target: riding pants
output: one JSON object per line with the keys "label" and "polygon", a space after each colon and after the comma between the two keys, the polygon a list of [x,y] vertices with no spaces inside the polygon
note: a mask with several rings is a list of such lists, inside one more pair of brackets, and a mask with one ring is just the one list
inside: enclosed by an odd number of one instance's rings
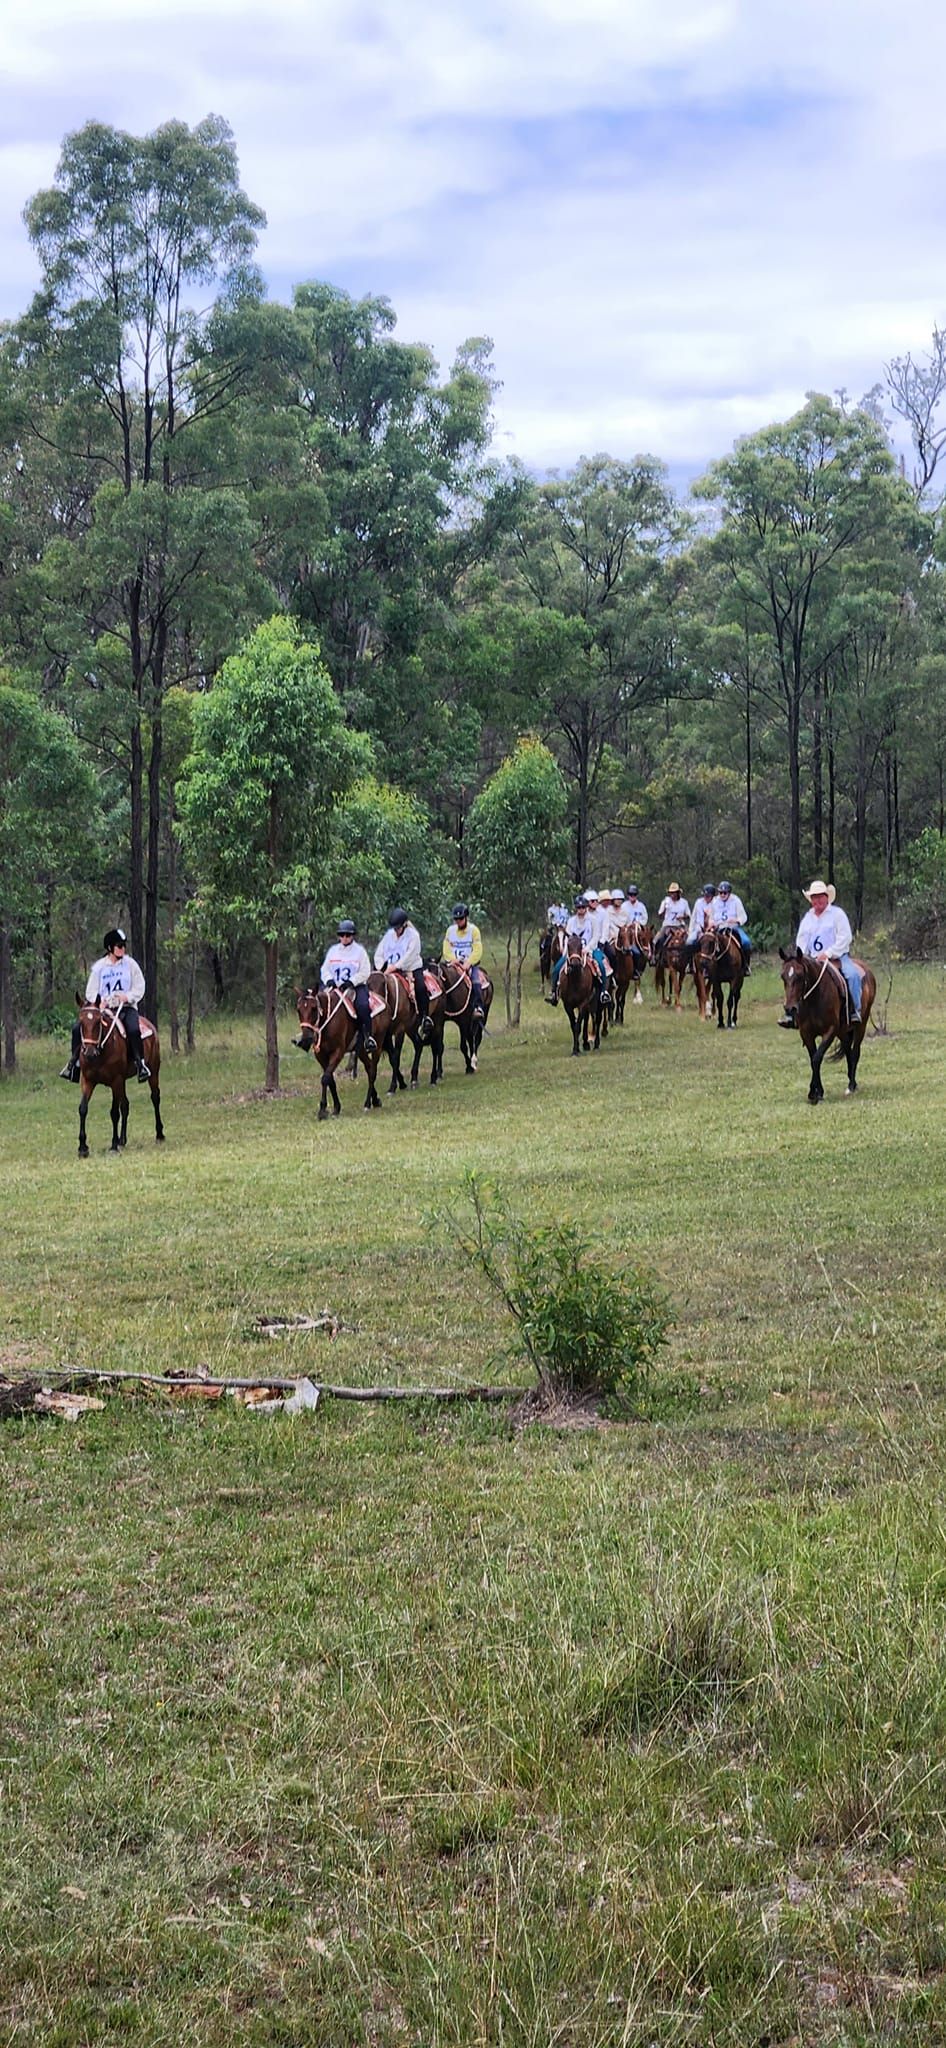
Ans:
{"label": "riding pants", "polygon": [[604,948],[597,946],[593,949],[593,958],[597,966],[601,981],[602,990],[606,990],[610,970]]}
{"label": "riding pants", "polygon": [[429,1009],[429,994],[426,984],[423,967],[413,969],[413,986],[419,1018],[423,1019],[427,1016]]}
{"label": "riding pants", "polygon": [[367,982],[353,986],[353,994],[359,1031],[365,1039],[372,1035],[372,1026],[370,998]]}
{"label": "riding pants", "polygon": [[552,994],[554,997],[557,993],[558,980],[566,959],[566,954],[562,953],[555,961],[552,966],[550,979]]}
{"label": "riding pants", "polygon": [[481,970],[478,965],[471,965],[469,970],[473,993],[474,1008],[478,1007],[485,1014],[486,1005],[482,981]]}

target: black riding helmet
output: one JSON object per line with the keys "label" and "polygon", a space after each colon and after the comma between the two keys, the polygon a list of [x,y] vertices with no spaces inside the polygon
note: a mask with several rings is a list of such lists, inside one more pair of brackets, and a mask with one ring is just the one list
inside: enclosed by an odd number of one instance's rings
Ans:
{"label": "black riding helmet", "polygon": [[356,928],[354,922],[349,919],[341,919],[337,927],[337,936],[340,938],[346,936],[355,936]]}
{"label": "black riding helmet", "polygon": [[453,920],[458,921],[468,918],[469,914],[469,907],[464,903],[458,903],[453,908]]}
{"label": "black riding helmet", "polygon": [[408,913],[404,908],[399,906],[391,911],[389,921],[391,927],[396,930],[401,927],[406,926],[409,921],[409,917]]}
{"label": "black riding helmet", "polygon": [[118,927],[109,929],[104,936],[103,945],[105,951],[109,952],[117,945],[125,946],[127,942],[125,933]]}
{"label": "black riding helmet", "polygon": [[705,896],[714,896],[716,892],[716,886],[710,882],[702,884],[701,894]]}

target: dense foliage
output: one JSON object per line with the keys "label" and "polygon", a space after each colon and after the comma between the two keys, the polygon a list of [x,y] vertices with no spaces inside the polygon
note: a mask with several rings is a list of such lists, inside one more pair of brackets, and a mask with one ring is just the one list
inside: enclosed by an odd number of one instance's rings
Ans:
{"label": "dense foliage", "polygon": [[[725,868],[746,896],[758,937],[788,931],[809,866],[827,869],[856,918],[892,915],[903,888],[913,907],[897,926],[906,947],[937,945],[907,854],[921,832],[946,833],[946,613],[936,469],[942,447],[946,357],[938,329],[929,358],[900,358],[859,406],[813,394],[793,417],[745,438],[711,467],[684,509],[654,454],[596,454],[543,481],[491,456],[493,360],[483,337],[463,339],[445,376],[426,347],[398,340],[391,304],[316,280],[299,283],[288,306],[268,301],[253,255],[262,215],[240,186],[233,135],[212,116],[191,129],[175,121],[140,139],[95,122],[66,138],[53,185],[24,210],[41,277],[33,302],[0,339],[0,649],[9,685],[68,730],[84,775],[84,825],[34,864],[30,888],[4,882],[0,955],[9,1057],[16,1024],[52,1012],[116,915],[127,921],[153,1010],[167,1005],[176,1044],[179,968],[188,947],[189,1029],[195,994],[245,993],[265,921],[251,932],[241,892],[209,888],[210,846],[180,831],[191,727],[186,702],[213,702],[222,673],[264,620],[295,620],[333,698],[340,759],[354,734],[358,785],[341,805],[282,934],[294,973],[346,908],[375,933],[396,896],[436,932],[458,886],[507,931],[511,982],[550,888],[564,881],[634,876],[657,896],[673,870],[691,891]],[[543,746],[561,793],[524,856],[503,794],[540,758],[521,748]],[[913,477],[894,459],[885,404],[913,437]]]}

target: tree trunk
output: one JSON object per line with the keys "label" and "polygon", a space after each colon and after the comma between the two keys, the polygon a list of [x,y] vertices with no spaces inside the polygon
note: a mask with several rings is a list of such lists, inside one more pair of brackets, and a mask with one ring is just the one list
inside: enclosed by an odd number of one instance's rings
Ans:
{"label": "tree trunk", "polygon": [[822,720],[823,688],[821,676],[815,678],[812,712],[812,758],[813,804],[812,826],[814,867],[820,875],[823,863],[824,841],[823,761]]}
{"label": "tree trunk", "polygon": [[578,742],[578,810],[576,822],[576,858],[575,881],[579,887],[584,883],[588,846],[589,822],[589,801],[588,778],[590,747],[588,706],[584,703],[581,708]]}
{"label": "tree trunk", "polygon": [[523,936],[521,923],[517,927],[517,952],[513,1027],[519,1029],[521,1022],[522,994],[522,970],[526,950],[523,946]]}
{"label": "tree trunk", "polygon": [[129,913],[131,948],[135,958],[143,962],[144,956],[143,870],[144,860],[143,757],[143,748],[140,715],[136,707],[133,714],[130,738],[130,838]]}
{"label": "tree trunk", "polygon": [[3,1068],[10,1075],[16,1071],[15,1008],[13,977],[12,950],[8,928],[4,924],[0,929],[0,1023],[3,1035]]}
{"label": "tree trunk", "polygon": [[799,742],[800,698],[793,694],[789,700],[787,708],[788,742],[788,757],[790,784],[790,824],[789,879],[793,918],[797,920],[801,902],[802,881],[800,843],[801,837],[801,807]]}
{"label": "tree trunk", "polygon": [[179,968],[176,946],[177,902],[177,859],[172,798],[169,804],[168,817],[168,934],[169,942],[168,965],[168,988],[171,1049],[177,1053],[180,1049],[180,1028],[178,994]]}
{"label": "tree trunk", "polygon": [[832,712],[830,700],[827,709],[827,746],[828,792],[827,843],[828,881],[834,882],[836,851],[836,758]]}
{"label": "tree trunk", "polygon": [[44,890],[42,916],[42,965],[43,971],[42,1008],[47,1018],[52,1009],[55,995],[52,926],[52,888],[47,885]]}
{"label": "tree trunk", "polygon": [[210,959],[214,992],[214,1001],[216,1006],[221,1006],[225,1000],[226,990],[219,953],[213,946],[210,950]]}
{"label": "tree trunk", "polygon": [[158,976],[157,939],[160,866],[162,721],[157,704],[152,715],[150,755],[148,777],[149,782],[146,891],[145,900],[145,949],[142,963],[146,985],[144,1004],[147,1015],[157,1024],[158,1018],[157,980]]}
{"label": "tree trunk", "polygon": [[196,933],[192,933],[190,948],[187,996],[186,1029],[185,1043],[187,1052],[192,1053],[195,1048],[195,1003],[197,952],[197,940]]}
{"label": "tree trunk", "polygon": [[745,707],[745,791],[746,813],[746,855],[747,863],[752,861],[753,855],[752,780],[752,748],[751,697],[747,670]]}
{"label": "tree trunk", "polygon": [[887,906],[889,912],[893,906],[894,840],[893,784],[890,752],[884,752],[884,850]]}
{"label": "tree trunk", "polygon": [[507,930],[506,958],[503,976],[505,1000],[505,1008],[507,1027],[512,1025],[512,929]]}
{"label": "tree trunk", "polygon": [[266,1093],[276,1093],[279,1086],[279,1065],[277,1019],[278,942],[268,940],[264,945],[265,969]]}

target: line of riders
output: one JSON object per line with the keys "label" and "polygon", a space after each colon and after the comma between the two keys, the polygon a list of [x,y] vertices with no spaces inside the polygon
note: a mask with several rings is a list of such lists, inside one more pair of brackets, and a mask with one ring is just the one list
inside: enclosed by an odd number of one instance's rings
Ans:
{"label": "line of riders", "polygon": [[[571,914],[562,903],[548,905],[548,936],[558,943],[557,957],[551,960],[551,994],[544,999],[554,1007],[559,1001],[558,982],[567,958],[567,939],[577,939],[598,977],[600,1005],[606,1010],[613,1006],[612,980],[618,968],[618,952],[630,952],[636,982],[649,958],[642,935],[649,937],[649,913],[634,882],[625,893],[621,888],[588,889],[576,896]],[[656,972],[660,970],[672,944],[686,934],[681,954],[681,975],[687,972],[706,935],[734,933],[741,950],[744,975],[751,974],[751,943],[744,904],[727,879],[718,883],[706,882],[692,910],[677,881],[671,882],[658,910],[659,928],[648,950]],[[847,992],[849,1024],[861,1024],[862,969],[851,953],[853,937],[849,918],[836,900],[835,887],[817,878],[803,893],[810,906],[796,933],[796,952],[817,962],[826,961],[842,975]],[[794,1028],[796,1019],[788,1012],[777,1021],[784,1028]],[[642,1000],[638,985],[635,1002]]]}
{"label": "line of riders", "polygon": [[[717,884],[705,883],[692,910],[677,881],[671,882],[658,910],[659,928],[651,944],[649,912],[636,883],[630,883],[626,895],[622,888],[588,889],[576,896],[571,914],[563,903],[549,905],[548,929],[560,948],[551,968],[551,993],[545,1000],[554,1006],[559,1002],[558,981],[565,961],[568,938],[578,938],[599,979],[600,1006],[606,1011],[613,1007],[613,981],[620,951],[630,952],[635,983],[651,958],[656,971],[661,970],[669,947],[685,935],[681,972],[685,973],[706,932],[733,932],[740,943],[745,975],[750,973],[751,944],[745,907],[727,879]],[[639,984],[633,1001],[642,1001]]]}
{"label": "line of riders", "polygon": [[[378,1047],[372,1028],[370,977],[395,972],[404,991],[410,1018],[421,1044],[429,1043],[435,1029],[430,1018],[431,1000],[437,991],[428,986],[419,932],[402,906],[391,910],[389,924],[375,950],[373,964],[365,947],[358,940],[355,922],[343,917],[320,966],[319,991],[335,988],[352,997],[357,1027],[356,1050],[369,1057],[377,1055]],[[139,964],[127,950],[126,934],[115,926],[104,935],[104,955],[93,964],[87,980],[85,1003],[99,1006],[108,1016],[107,1030],[119,1032],[127,1041],[129,1066],[142,1084],[151,1081],[151,1070],[144,1057],[139,1006],[145,992],[145,979]],[[454,967],[470,982],[470,1023],[477,1044],[486,1020],[493,987],[481,968],[482,936],[465,903],[457,903],[442,943],[441,964]],[[82,1029],[78,1016],[72,1028],[71,1052],[60,1078],[79,1083]]]}

